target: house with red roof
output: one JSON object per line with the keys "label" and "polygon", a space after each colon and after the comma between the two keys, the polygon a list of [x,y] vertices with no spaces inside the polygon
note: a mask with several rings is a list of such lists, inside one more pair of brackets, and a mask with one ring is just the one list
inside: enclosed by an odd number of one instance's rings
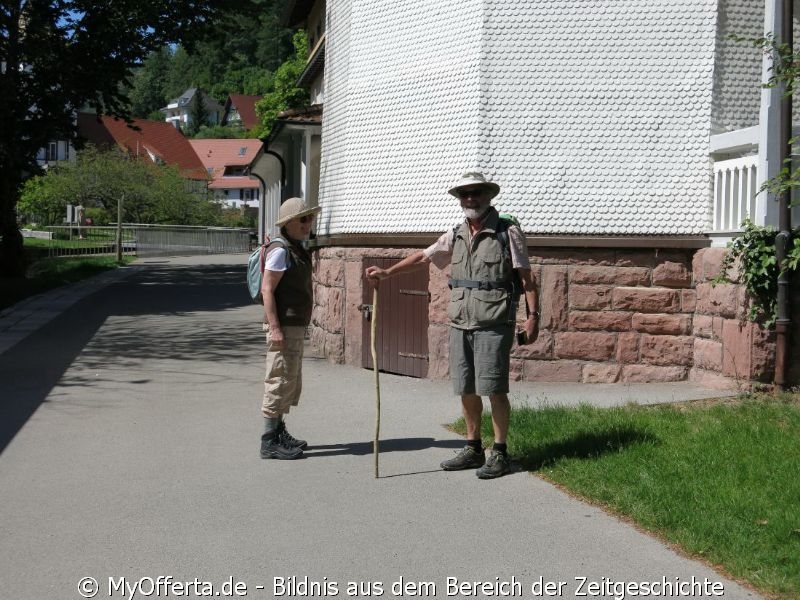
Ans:
{"label": "house with red roof", "polygon": [[255,104],[264,97],[257,95],[230,94],[225,103],[222,116],[221,125],[240,125],[245,131],[249,131],[259,125],[260,121],[256,113]]}
{"label": "house with red roof", "polygon": [[261,181],[250,173],[252,165],[262,153],[262,141],[254,139],[193,139],[188,141],[211,179],[207,187],[213,194],[214,199],[232,208],[250,207],[258,208],[261,197]]}
{"label": "house with red roof", "polygon": [[192,182],[197,191],[205,190],[209,175],[189,142],[181,132],[167,122],[135,119],[129,124],[122,120],[107,116],[100,117],[90,113],[78,113],[78,136],[100,148],[120,148],[131,156],[146,159],[158,165],[173,165],[177,167],[184,178]]}

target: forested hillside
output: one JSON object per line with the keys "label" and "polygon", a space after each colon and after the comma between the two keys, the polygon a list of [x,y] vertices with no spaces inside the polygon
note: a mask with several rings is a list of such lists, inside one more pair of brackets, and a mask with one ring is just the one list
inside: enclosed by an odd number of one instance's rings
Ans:
{"label": "forested hillside", "polygon": [[158,110],[166,105],[168,101],[181,95],[187,88],[200,87],[222,105],[230,93],[261,95],[271,92],[273,88],[273,75],[284,62],[293,55],[292,30],[280,26],[279,19],[282,2],[278,0],[264,0],[259,3],[260,9],[249,16],[234,16],[235,27],[227,28],[231,33],[198,43],[191,49],[180,46],[165,46],[149,55],[135,72],[129,93],[132,117],[163,119]]}

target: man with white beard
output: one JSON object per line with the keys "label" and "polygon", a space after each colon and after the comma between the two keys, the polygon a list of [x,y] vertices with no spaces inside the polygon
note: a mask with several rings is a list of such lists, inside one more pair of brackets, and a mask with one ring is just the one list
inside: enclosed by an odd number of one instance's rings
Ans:
{"label": "man with white beard", "polygon": [[[475,474],[484,480],[499,477],[511,471],[506,442],[510,418],[509,387],[510,356],[514,335],[517,293],[514,288],[514,270],[518,275],[530,313],[523,326],[525,336],[521,343],[531,344],[538,336],[538,298],[523,234],[517,225],[504,223],[491,201],[500,191],[499,185],[489,181],[479,172],[468,172],[447,191],[459,200],[466,219],[461,224],[445,233],[430,247],[416,252],[387,269],[372,266],[366,269],[366,277],[376,285],[382,279],[409,271],[431,262],[441,269],[451,266],[451,298],[447,313],[451,321],[449,352],[451,377],[455,393],[460,395],[467,429],[466,446],[453,458],[440,463],[443,470],[477,469]],[[487,461],[481,442],[480,426],[484,395],[490,397],[494,442]],[[507,233],[507,253],[500,235],[504,229]]]}

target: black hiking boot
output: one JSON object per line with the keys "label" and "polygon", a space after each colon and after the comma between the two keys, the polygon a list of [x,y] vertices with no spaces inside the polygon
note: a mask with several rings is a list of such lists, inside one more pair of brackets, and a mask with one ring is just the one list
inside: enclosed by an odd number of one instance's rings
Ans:
{"label": "black hiking boot", "polygon": [[277,432],[262,435],[261,442],[260,457],[266,459],[292,460],[303,457],[303,452],[301,448],[295,447],[291,447],[282,443]]}
{"label": "black hiking boot", "polygon": [[289,447],[296,448],[305,449],[308,445],[306,440],[297,439],[289,433],[283,420],[280,420],[277,431],[279,438],[282,444]]}
{"label": "black hiking boot", "polygon": [[441,469],[448,471],[462,470],[480,467],[484,465],[485,457],[483,451],[477,451],[472,447],[467,445],[453,458],[445,461],[440,464]]}
{"label": "black hiking boot", "polygon": [[481,479],[490,479],[499,477],[511,471],[510,459],[506,454],[496,450],[492,450],[486,464],[480,467],[476,472],[477,477]]}

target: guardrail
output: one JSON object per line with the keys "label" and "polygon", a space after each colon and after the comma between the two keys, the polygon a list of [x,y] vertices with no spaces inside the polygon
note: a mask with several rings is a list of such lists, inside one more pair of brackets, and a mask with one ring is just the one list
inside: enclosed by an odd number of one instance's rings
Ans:
{"label": "guardrail", "polygon": [[[239,253],[247,253],[251,244],[250,230],[240,228],[184,226],[135,224],[124,224],[121,228],[121,246],[123,255],[140,257]],[[87,255],[115,255],[117,251],[117,242],[118,230],[117,226],[51,226],[46,229],[52,233],[50,256]]]}

